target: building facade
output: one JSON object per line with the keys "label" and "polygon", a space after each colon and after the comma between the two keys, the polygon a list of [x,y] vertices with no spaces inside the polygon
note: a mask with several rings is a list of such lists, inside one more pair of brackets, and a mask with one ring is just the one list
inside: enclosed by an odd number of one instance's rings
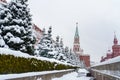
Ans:
{"label": "building facade", "polygon": [[86,54],[83,54],[83,49],[80,48],[80,39],[78,29],[78,23],[76,23],[76,29],[74,39],[73,48],[73,52],[79,56],[81,62],[82,61],[83,61],[85,66],[88,67],[90,66],[90,55]]}
{"label": "building facade", "polygon": [[108,51],[105,57],[102,56],[101,59],[100,63],[101,62],[103,62],[107,60],[115,57],[120,56],[120,45],[118,44],[118,40],[116,36],[117,35],[114,35],[113,46],[112,47],[112,51],[108,50]]}
{"label": "building facade", "polygon": [[6,3],[8,1],[4,0],[0,0],[0,2],[5,2]]}
{"label": "building facade", "polygon": [[36,41],[35,46],[39,43],[42,36],[43,36],[43,32],[39,27],[34,24],[33,26],[34,34],[35,32]]}
{"label": "building facade", "polygon": [[82,54],[84,55],[80,55],[80,60],[83,61],[84,61],[85,66],[88,67],[90,66],[90,55],[86,54]]}

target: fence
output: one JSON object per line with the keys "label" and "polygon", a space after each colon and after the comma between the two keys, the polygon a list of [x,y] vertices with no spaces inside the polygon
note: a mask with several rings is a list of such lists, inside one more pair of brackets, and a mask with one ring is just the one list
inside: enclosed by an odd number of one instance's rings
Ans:
{"label": "fence", "polygon": [[91,67],[90,70],[91,74],[97,79],[95,80],[120,80],[120,57],[116,57],[116,58],[106,61]]}

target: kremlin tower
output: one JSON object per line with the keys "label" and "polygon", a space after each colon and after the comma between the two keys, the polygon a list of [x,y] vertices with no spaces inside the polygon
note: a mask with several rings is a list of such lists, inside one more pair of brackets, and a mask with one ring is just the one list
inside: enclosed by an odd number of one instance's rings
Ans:
{"label": "kremlin tower", "polygon": [[76,23],[76,30],[74,38],[73,51],[77,54],[79,55],[83,53],[83,50],[80,48],[80,44],[79,40],[80,42],[79,38],[78,25],[78,23]]}
{"label": "kremlin tower", "polygon": [[120,45],[118,44],[118,40],[116,36],[116,34],[114,34],[113,46],[112,47],[112,53],[109,49],[105,57],[102,56],[101,59],[101,61],[99,62],[103,62],[107,60],[115,57],[120,56]]}
{"label": "kremlin tower", "polygon": [[74,38],[73,51],[75,53],[79,56],[80,60],[84,62],[85,66],[88,67],[90,66],[90,56],[87,54],[83,54],[83,51],[80,47],[80,40],[78,28],[78,23],[76,23],[76,29]]}
{"label": "kremlin tower", "polygon": [[118,41],[116,35],[114,35],[114,37],[112,49],[113,53],[112,51],[112,56],[113,58],[119,56],[120,56],[120,44],[119,46]]}

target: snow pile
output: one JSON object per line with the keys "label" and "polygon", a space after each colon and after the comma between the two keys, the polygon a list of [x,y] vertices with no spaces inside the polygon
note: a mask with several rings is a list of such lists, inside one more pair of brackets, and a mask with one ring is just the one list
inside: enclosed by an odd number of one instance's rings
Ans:
{"label": "snow pile", "polygon": [[27,58],[31,58],[33,57],[29,55],[29,54],[18,51],[13,50],[5,48],[0,48],[0,54],[11,55],[13,55],[17,57],[22,57]]}
{"label": "snow pile", "polygon": [[78,71],[79,73],[84,72],[84,73],[88,73],[90,72],[85,69],[79,69]]}

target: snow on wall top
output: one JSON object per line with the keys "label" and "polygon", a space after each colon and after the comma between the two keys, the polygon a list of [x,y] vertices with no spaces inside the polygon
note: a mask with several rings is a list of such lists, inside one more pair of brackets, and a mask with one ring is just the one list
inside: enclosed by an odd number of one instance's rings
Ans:
{"label": "snow on wall top", "polygon": [[35,58],[35,59],[47,61],[59,63],[59,64],[70,65],[70,64],[63,62],[53,59],[49,59],[44,57],[38,57],[29,55],[29,54],[18,51],[11,50],[6,48],[0,48],[0,54],[11,55],[13,55],[17,57],[31,58]]}
{"label": "snow on wall top", "polygon": [[42,75],[51,74],[60,72],[69,71],[73,71],[73,69],[69,69],[67,70],[59,70],[49,71],[35,72],[30,72],[17,74],[8,74],[0,75],[0,80],[2,80],[11,79],[11,80],[15,78],[29,77],[31,76]]}
{"label": "snow on wall top", "polygon": [[103,65],[110,64],[120,62],[120,56],[113,58],[103,62],[96,64],[91,67],[94,67]]}

